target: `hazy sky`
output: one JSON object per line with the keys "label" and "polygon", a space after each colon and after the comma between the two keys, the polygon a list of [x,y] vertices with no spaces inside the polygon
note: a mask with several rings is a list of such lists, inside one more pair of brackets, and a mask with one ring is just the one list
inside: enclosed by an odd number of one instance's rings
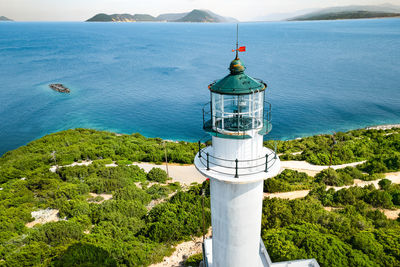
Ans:
{"label": "hazy sky", "polygon": [[128,13],[132,14],[139,13],[145,13],[156,16],[162,13],[186,12],[196,8],[199,9],[208,9],[221,15],[234,17],[242,21],[248,20],[274,13],[286,13],[311,8],[319,8],[335,6],[358,5],[371,5],[388,3],[400,5],[400,0],[141,0],[143,1],[135,0],[0,0],[0,16],[6,16],[12,19],[20,21],[80,21],[85,20],[97,13]]}

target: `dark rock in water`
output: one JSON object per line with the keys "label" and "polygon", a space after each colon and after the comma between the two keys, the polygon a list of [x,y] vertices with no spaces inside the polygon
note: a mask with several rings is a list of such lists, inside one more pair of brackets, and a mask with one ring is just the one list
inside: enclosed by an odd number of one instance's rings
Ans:
{"label": "dark rock in water", "polygon": [[49,87],[54,90],[58,92],[65,93],[70,93],[70,90],[63,85],[61,84],[50,84]]}

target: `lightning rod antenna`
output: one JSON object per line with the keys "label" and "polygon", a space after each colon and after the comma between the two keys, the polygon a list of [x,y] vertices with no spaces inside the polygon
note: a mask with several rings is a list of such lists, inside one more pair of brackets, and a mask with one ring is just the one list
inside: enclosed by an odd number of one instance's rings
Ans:
{"label": "lightning rod antenna", "polygon": [[236,45],[236,59],[238,59],[238,22],[237,24],[237,38],[236,42],[237,40]]}

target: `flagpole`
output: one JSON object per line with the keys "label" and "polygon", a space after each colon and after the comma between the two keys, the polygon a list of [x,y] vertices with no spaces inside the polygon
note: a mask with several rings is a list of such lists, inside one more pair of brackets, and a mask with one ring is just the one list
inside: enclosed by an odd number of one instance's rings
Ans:
{"label": "flagpole", "polygon": [[236,59],[238,59],[238,22],[237,24],[237,35],[236,50]]}

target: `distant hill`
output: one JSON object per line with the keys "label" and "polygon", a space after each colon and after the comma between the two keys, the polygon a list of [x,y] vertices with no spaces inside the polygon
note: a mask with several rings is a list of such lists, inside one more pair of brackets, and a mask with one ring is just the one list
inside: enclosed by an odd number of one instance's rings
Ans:
{"label": "distant hill", "polygon": [[150,15],[146,14],[135,14],[133,17],[134,20],[137,21],[156,21],[156,18]]}
{"label": "distant hill", "polygon": [[240,22],[236,19],[231,17],[225,17],[217,14],[209,10],[202,10],[208,13],[212,16],[216,17],[219,21],[220,22]]}
{"label": "distant hill", "polygon": [[291,19],[289,20],[294,20],[298,21],[305,20],[329,20],[348,19],[352,19],[373,18],[396,17],[400,17],[400,13],[377,12],[367,11],[345,11],[343,12],[336,12],[324,14],[305,15],[303,16]]}
{"label": "distant hill", "polygon": [[100,13],[91,18],[86,21],[91,22],[126,22],[135,21],[134,18],[134,16],[129,14],[115,14],[109,15],[102,13]]}
{"label": "distant hill", "polygon": [[91,18],[86,21],[91,22],[126,22],[147,21],[153,21],[157,20],[152,16],[147,14],[137,14],[133,15],[129,14],[115,14],[109,15],[102,13],[100,13]]}
{"label": "distant hill", "polygon": [[0,16],[0,21],[14,21],[4,16]]}
{"label": "distant hill", "polygon": [[228,17],[224,17],[214,13],[208,10],[201,10],[195,9],[190,12],[182,13],[173,13],[161,14],[156,17],[146,14],[137,14],[133,15],[127,14],[117,14],[109,15],[102,13],[98,14],[91,18],[86,21],[91,22],[126,22],[149,21],[156,21],[179,22],[237,22],[237,20],[233,18]]}
{"label": "distant hill", "polygon": [[347,19],[374,18],[385,17],[395,17],[400,16],[400,6],[398,6],[387,4],[382,5],[372,6],[362,6],[358,5],[350,6],[346,6],[327,8],[319,10],[299,16],[288,19],[292,21],[303,20],[324,20]]}
{"label": "distant hill", "polygon": [[158,16],[156,18],[157,21],[175,21],[184,17],[188,14],[190,13],[188,12],[184,12],[186,13],[171,13],[161,14]]}
{"label": "distant hill", "polygon": [[233,18],[229,18],[221,16],[212,12],[208,10],[204,10],[194,9],[189,13],[185,16],[175,21],[178,22],[237,22],[237,20]]}
{"label": "distant hill", "polygon": [[193,10],[185,16],[182,18],[175,21],[179,22],[220,22],[219,19],[213,16],[207,12],[206,11],[194,9],[195,10]]}

